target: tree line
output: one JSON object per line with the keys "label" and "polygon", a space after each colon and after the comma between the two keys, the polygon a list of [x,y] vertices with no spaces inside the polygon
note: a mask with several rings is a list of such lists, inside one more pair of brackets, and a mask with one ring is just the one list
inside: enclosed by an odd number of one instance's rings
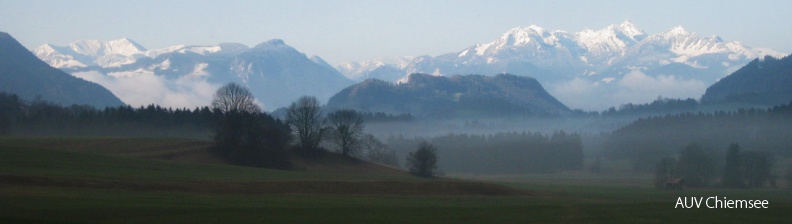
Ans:
{"label": "tree line", "polygon": [[448,134],[427,139],[417,138],[406,138],[402,136],[392,136],[388,138],[388,145],[399,153],[406,153],[425,141],[438,148],[437,155],[444,160],[438,161],[438,168],[445,172],[474,173],[516,173],[549,172],[572,170],[578,170],[583,168],[583,148],[580,136],[574,133],[570,134],[562,131],[558,131],[550,135],[546,135],[539,133],[524,132],[520,133],[500,133],[488,135]]}
{"label": "tree line", "polygon": [[173,137],[211,139],[213,129],[221,117],[222,112],[206,107],[197,107],[193,109],[181,108],[166,108],[155,105],[142,106],[137,108],[129,106],[110,107],[99,109],[86,105],[78,105],[64,106],[40,100],[24,101],[14,94],[0,93],[0,135],[77,136],[110,136],[133,137]]}
{"label": "tree line", "polygon": [[632,160],[636,170],[649,171],[653,168],[650,164],[656,164],[661,158],[675,154],[677,149],[684,148],[686,143],[695,142],[704,146],[717,149],[725,149],[732,143],[738,143],[745,147],[778,155],[792,156],[792,152],[789,148],[789,139],[792,139],[792,107],[788,104],[766,109],[742,109],[731,112],[722,111],[711,113],[685,113],[642,118],[611,133],[604,142],[603,148],[607,149],[606,155],[612,158]]}

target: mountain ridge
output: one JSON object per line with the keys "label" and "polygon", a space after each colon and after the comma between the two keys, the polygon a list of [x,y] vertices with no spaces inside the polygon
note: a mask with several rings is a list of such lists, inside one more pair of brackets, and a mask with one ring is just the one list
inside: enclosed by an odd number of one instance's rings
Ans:
{"label": "mountain ridge", "polygon": [[748,104],[768,106],[775,106],[792,102],[792,54],[781,59],[777,59],[769,56],[762,59],[755,59],[740,69],[709,87],[701,98],[701,102],[706,104],[731,103]]}
{"label": "mountain ridge", "polygon": [[[736,41],[727,42],[716,36],[702,37],[679,26],[670,29],[658,34],[648,35],[627,19],[620,24],[613,24],[599,30],[586,29],[575,33],[560,30],[550,31],[536,25],[511,29],[492,42],[474,45],[457,52],[452,52],[434,57],[416,57],[407,63],[390,63],[385,60],[372,60],[365,63],[348,62],[335,66],[350,79],[360,80],[377,75],[366,74],[383,66],[399,70],[405,75],[413,73],[436,73],[445,75],[470,73],[489,74],[509,73],[532,76],[543,82],[547,82],[574,77],[595,77],[600,79],[618,74],[599,74],[614,69],[612,65],[620,65],[621,68],[641,65],[640,61],[625,62],[632,58],[641,58],[646,61],[651,57],[658,57],[656,61],[667,64],[678,63],[690,66],[722,66],[717,77],[706,77],[712,82],[728,74],[728,70],[735,70],[752,59],[766,55],[781,57],[781,53],[770,50],[749,48]],[[700,65],[697,57],[710,54],[725,54],[733,63],[726,65],[715,63]],[[550,71],[558,71],[551,75],[540,74],[543,70]],[[521,69],[520,67],[535,67],[537,69]],[[567,77],[556,77],[565,73]]]}

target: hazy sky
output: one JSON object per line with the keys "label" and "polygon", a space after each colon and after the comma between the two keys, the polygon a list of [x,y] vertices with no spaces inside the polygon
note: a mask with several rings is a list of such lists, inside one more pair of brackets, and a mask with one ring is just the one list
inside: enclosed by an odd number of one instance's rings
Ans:
{"label": "hazy sky", "polygon": [[8,32],[30,49],[45,43],[64,45],[76,40],[85,39],[109,40],[127,37],[150,49],[182,44],[191,45],[213,45],[224,42],[237,42],[252,46],[270,39],[283,39],[288,44],[309,55],[319,55],[332,64],[385,57],[425,55],[435,55],[458,51],[478,43],[489,43],[511,28],[535,24],[551,30],[579,31],[586,28],[599,29],[628,19],[649,34],[658,33],[679,25],[702,36],[720,35],[726,41],[738,40],[752,47],[767,47],[786,53],[792,52],[792,30],[788,24],[792,19],[792,0],[762,1],[667,1],[504,1],[372,1],[195,1],[113,1],[107,0],[73,1],[3,0],[0,4],[0,31]]}

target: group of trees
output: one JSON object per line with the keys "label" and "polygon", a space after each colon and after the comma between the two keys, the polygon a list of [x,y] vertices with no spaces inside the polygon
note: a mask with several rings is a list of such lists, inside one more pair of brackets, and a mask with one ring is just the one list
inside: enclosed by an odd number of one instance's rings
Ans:
{"label": "group of trees", "polygon": [[521,133],[500,133],[492,135],[449,134],[428,139],[396,137],[390,137],[388,141],[389,146],[401,153],[406,154],[425,141],[443,150],[436,152],[443,160],[438,163],[439,169],[449,172],[474,173],[512,173],[551,172],[569,170],[579,170],[583,168],[583,149],[580,135],[559,131],[549,135],[525,132]]}
{"label": "group of trees", "polygon": [[323,116],[322,108],[317,99],[310,96],[303,96],[289,106],[287,110],[285,123],[267,114],[261,112],[250,92],[245,88],[237,84],[231,83],[218,89],[212,102],[213,109],[222,113],[222,117],[219,121],[215,134],[215,153],[236,164],[280,168],[289,166],[288,159],[290,143],[294,138],[297,142],[293,149],[301,155],[307,157],[321,157],[328,147],[334,148],[344,156],[355,157],[390,165],[398,166],[394,152],[388,150],[386,145],[371,135],[363,135],[364,123],[361,114],[353,110],[338,110]]}
{"label": "group of trees", "polygon": [[681,178],[686,186],[699,187],[720,186],[730,188],[755,187],[761,187],[768,183],[775,186],[775,179],[771,172],[773,164],[771,158],[766,152],[750,151],[741,152],[739,144],[731,144],[724,159],[714,149],[707,149],[696,143],[691,143],[680,152],[678,157],[666,157],[657,162],[655,168],[655,187],[664,188],[667,181],[677,178]]}
{"label": "group of trees", "polygon": [[[325,117],[322,116],[322,108],[315,97],[303,96],[289,106],[287,110],[286,118],[286,122],[292,129],[297,136],[300,143],[300,152],[305,155],[313,157],[320,156],[324,149],[321,143],[324,141],[328,142],[330,147],[334,147],[338,152],[345,156],[361,156],[361,151],[364,147],[363,136],[364,124],[362,115],[356,111],[345,109],[335,111],[330,113]],[[366,149],[377,150],[373,148],[377,142],[372,143],[370,138],[365,147]]]}

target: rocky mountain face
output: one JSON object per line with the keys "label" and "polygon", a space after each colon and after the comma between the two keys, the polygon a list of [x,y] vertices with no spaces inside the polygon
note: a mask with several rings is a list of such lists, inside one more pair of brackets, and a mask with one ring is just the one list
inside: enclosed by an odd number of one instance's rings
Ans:
{"label": "rocky mountain face", "polygon": [[124,103],[112,93],[100,85],[74,77],[62,71],[52,67],[35,56],[10,35],[0,31],[0,91],[15,94],[26,100],[34,100],[39,99],[67,106],[75,104],[84,105],[89,105],[99,108],[124,105]]}
{"label": "rocky mountain face", "polygon": [[406,81],[398,84],[375,79],[369,79],[347,88],[330,98],[327,106],[330,111],[337,109],[353,109],[366,112],[383,112],[393,114],[411,114],[417,116],[444,118],[476,116],[531,115],[564,114],[569,112],[568,108],[545,91],[543,87],[533,78],[517,76],[509,74],[500,74],[492,77],[476,75],[435,76],[417,73],[409,75]]}

